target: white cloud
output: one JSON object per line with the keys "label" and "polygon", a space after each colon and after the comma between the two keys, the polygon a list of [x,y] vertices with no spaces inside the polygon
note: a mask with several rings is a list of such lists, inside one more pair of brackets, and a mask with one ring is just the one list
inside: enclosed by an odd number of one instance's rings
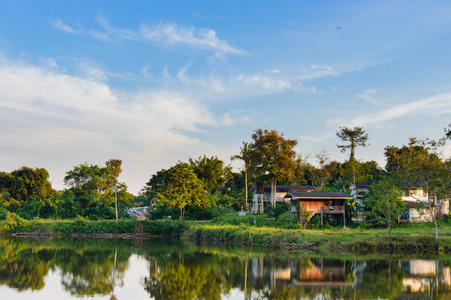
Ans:
{"label": "white cloud", "polygon": [[373,104],[375,104],[378,102],[372,97],[375,93],[376,95],[376,90],[372,89],[367,89],[358,95],[359,98],[367,101]]}
{"label": "white cloud", "polygon": [[140,38],[138,34],[131,30],[118,28],[111,25],[109,23],[105,18],[99,16],[98,18],[97,16],[97,21],[106,31],[107,36],[109,36],[113,35],[119,37],[123,39],[132,40],[136,41]]}
{"label": "white cloud", "polygon": [[180,44],[184,44],[203,49],[211,49],[221,53],[242,54],[246,54],[246,52],[230,45],[225,41],[218,38],[215,31],[207,28],[198,29],[194,28],[188,28],[174,24],[166,23],[168,24],[160,24],[156,26],[141,26],[141,33],[144,39],[154,42],[159,42],[170,45]]}
{"label": "white cloud", "polygon": [[60,19],[56,19],[51,21],[52,27],[58,30],[59,30],[63,31],[67,33],[74,34],[81,33],[81,31],[80,30],[76,30],[70,26],[68,25]]}
{"label": "white cloud", "polygon": [[264,71],[266,72],[264,73],[274,73],[279,74],[282,72],[278,69],[268,69]]}
{"label": "white cloud", "polygon": [[236,82],[241,84],[245,86],[258,86],[270,90],[284,90],[292,87],[290,82],[286,80],[274,79],[270,77],[258,75],[259,74],[253,75],[247,75],[241,74],[232,78],[232,82]]}
{"label": "white cloud", "polygon": [[300,75],[298,75],[298,79],[311,79],[324,77],[331,76],[336,76],[340,75],[340,71],[336,70],[331,67],[327,66],[318,66],[314,64],[307,68],[302,68],[301,71]]}
{"label": "white cloud", "polygon": [[297,93],[302,94],[310,94],[308,93],[315,94],[322,94],[326,92],[313,86],[305,86],[300,82],[293,88]]}
{"label": "white cloud", "polygon": [[86,161],[90,163],[101,164],[111,158],[121,158],[124,162],[124,172],[120,178],[129,184],[132,192],[138,191],[153,172],[163,167],[167,168],[178,160],[185,160],[187,153],[195,156],[208,152],[221,152],[210,145],[189,137],[178,131],[199,131],[204,126],[216,126],[220,123],[207,106],[185,93],[166,90],[143,90],[126,94],[118,94],[95,76],[73,76],[54,69],[7,61],[0,64],[0,132],[4,147],[2,151],[2,167],[9,171],[24,165],[47,167],[56,188],[62,188],[63,174],[75,165]]}
{"label": "white cloud", "polygon": [[364,113],[352,119],[339,119],[332,121],[334,127],[338,124],[341,126],[345,125],[350,126],[377,125],[384,124],[390,121],[402,118],[415,118],[425,116],[431,116],[451,113],[451,93],[446,94],[441,94],[430,97],[407,103],[390,107],[376,112]]}
{"label": "white cloud", "polygon": [[236,111],[232,111],[223,115],[221,119],[221,124],[225,126],[232,126],[238,124],[253,124],[253,118],[255,114],[255,112],[251,110],[251,111],[238,110]]}
{"label": "white cloud", "polygon": [[222,57],[226,54],[236,54],[240,55],[247,54],[247,52],[232,46],[226,41],[218,38],[216,31],[208,28],[202,28],[186,27],[173,23],[161,23],[157,25],[141,25],[140,29],[136,31],[117,27],[110,24],[107,19],[100,16],[95,19],[104,31],[93,29],[85,31],[74,29],[59,19],[52,21],[52,27],[56,29],[69,33],[86,33],[97,39],[106,42],[116,42],[122,40],[128,40],[138,42],[147,42],[160,43],[166,45],[187,45],[195,48],[214,51],[213,59]]}

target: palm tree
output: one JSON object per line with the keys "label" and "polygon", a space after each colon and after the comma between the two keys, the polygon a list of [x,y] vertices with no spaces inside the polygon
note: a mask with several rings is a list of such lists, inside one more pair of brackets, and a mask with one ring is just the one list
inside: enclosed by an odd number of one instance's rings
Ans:
{"label": "palm tree", "polygon": [[231,157],[231,160],[239,159],[244,161],[245,184],[245,188],[246,192],[245,194],[246,200],[246,210],[248,207],[248,174],[250,163],[250,158],[251,144],[246,142],[243,142],[243,147],[240,147],[240,153],[239,155],[235,155]]}

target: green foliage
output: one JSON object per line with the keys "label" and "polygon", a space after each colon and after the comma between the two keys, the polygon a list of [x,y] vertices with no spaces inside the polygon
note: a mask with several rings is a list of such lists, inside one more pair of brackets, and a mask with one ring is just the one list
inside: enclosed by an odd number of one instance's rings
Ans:
{"label": "green foliage", "polygon": [[279,219],[280,216],[285,213],[290,211],[290,205],[286,203],[280,203],[282,204],[278,204],[274,210],[273,213],[274,218]]}
{"label": "green foliage", "polygon": [[6,209],[2,208],[0,208],[0,221],[2,221],[6,220],[8,213],[8,211]]}
{"label": "green foliage", "polygon": [[364,196],[363,201],[364,207],[366,214],[366,223],[372,227],[387,227],[389,216],[391,225],[396,224],[397,219],[403,212],[405,206],[401,199],[402,193],[392,183],[387,180],[385,180],[376,185],[371,186],[368,193]]}
{"label": "green foliage", "polygon": [[[46,169],[38,168],[33,169],[28,167],[23,167],[10,173],[0,172],[0,191],[4,196],[2,205],[5,207],[11,205],[17,207],[17,202],[25,201],[30,197],[34,197],[49,198],[54,192],[49,181],[49,174]],[[6,204],[5,201],[11,202]]]}
{"label": "green foliage", "polygon": [[[352,222],[352,218],[357,216],[357,211],[360,207],[357,207],[357,202],[355,198],[351,198],[353,199],[346,199],[345,202],[345,213],[346,223],[348,224]],[[347,188],[342,178],[336,179],[332,186],[327,189],[328,192],[341,192],[347,194],[351,196],[351,189]]]}
{"label": "green foliage", "polygon": [[198,178],[190,166],[185,163],[179,163],[168,170],[166,183],[162,188],[158,196],[158,201],[170,208],[177,207],[180,211],[180,217],[184,219],[184,210],[186,206],[195,207],[209,207],[210,203],[207,197],[207,193],[202,182]]}
{"label": "green foliage", "polygon": [[13,230],[29,226],[30,224],[29,222],[23,219],[16,214],[14,213],[7,213],[6,220],[6,230]]}
{"label": "green foliage", "polygon": [[222,189],[227,181],[232,177],[231,175],[232,171],[230,166],[225,166],[223,161],[214,156],[209,159],[205,154],[194,161],[191,157],[189,160],[189,164],[192,169],[197,176],[204,184],[205,188],[209,191],[214,191]]}

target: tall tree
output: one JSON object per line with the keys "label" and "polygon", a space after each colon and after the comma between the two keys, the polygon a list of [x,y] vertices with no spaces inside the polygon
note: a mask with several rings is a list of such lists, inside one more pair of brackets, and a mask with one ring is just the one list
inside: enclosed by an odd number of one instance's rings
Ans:
{"label": "tall tree", "polygon": [[179,162],[179,163],[172,167],[168,170],[166,179],[167,181],[161,188],[158,197],[159,201],[169,206],[170,208],[177,207],[180,212],[180,218],[184,219],[185,206],[198,207],[202,206],[206,207],[210,206],[207,196],[207,192],[202,181],[198,179],[192,168],[188,164]]}
{"label": "tall tree", "polygon": [[438,141],[426,139],[422,140],[411,138],[408,144],[400,148],[389,146],[385,148],[385,155],[387,159],[387,164],[386,169],[391,172],[397,181],[397,187],[410,190],[421,187],[428,193],[429,199],[427,204],[435,229],[435,240],[438,241],[438,232],[437,223],[433,213],[431,200],[438,198],[444,199],[449,198],[451,187],[451,181],[449,171],[449,160],[443,160],[440,156],[438,148],[444,145],[444,138]]}
{"label": "tall tree", "polygon": [[350,142],[346,145],[337,145],[337,147],[341,149],[341,152],[346,152],[349,148],[350,156],[348,162],[351,166],[353,174],[353,181],[354,187],[356,183],[355,172],[357,161],[355,158],[355,150],[357,146],[367,147],[366,143],[368,139],[368,134],[366,134],[362,127],[356,127],[352,128],[346,127],[340,127],[340,130],[335,134],[344,142]]}
{"label": "tall tree", "polygon": [[355,150],[357,146],[367,147],[368,134],[366,134],[362,127],[356,127],[352,128],[346,127],[340,127],[340,130],[335,134],[344,142],[350,142],[346,145],[337,145],[338,149],[339,147],[343,153],[349,150],[350,154],[349,161],[355,160]]}
{"label": "tall tree", "polygon": [[248,176],[250,165],[250,160],[251,144],[247,143],[248,142],[243,142],[243,146],[241,147],[240,148],[240,153],[237,155],[232,156],[231,159],[232,161],[238,159],[243,161],[244,163],[245,184],[245,198],[246,208],[248,208]]}
{"label": "tall tree", "polygon": [[118,211],[117,196],[118,178],[120,174],[122,171],[121,167],[122,163],[122,160],[116,159],[111,159],[106,162],[106,166],[109,171],[109,175],[107,179],[109,185],[114,187],[115,199],[115,209],[116,225],[118,222]]}
{"label": "tall tree", "polygon": [[296,168],[296,153],[293,148],[297,145],[297,141],[293,140],[285,139],[283,133],[280,133],[275,130],[267,130],[257,129],[252,136],[253,142],[251,146],[250,163],[250,169],[253,173],[262,177],[271,182],[271,203],[274,208],[276,204],[275,193],[276,195],[276,184],[278,180],[289,179],[294,175]]}

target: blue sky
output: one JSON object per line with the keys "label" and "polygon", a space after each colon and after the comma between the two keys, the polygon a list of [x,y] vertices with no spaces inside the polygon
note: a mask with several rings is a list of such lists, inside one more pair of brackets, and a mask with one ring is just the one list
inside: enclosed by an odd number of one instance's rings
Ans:
{"label": "blue sky", "polygon": [[[340,126],[363,126],[369,134],[369,147],[357,149],[356,157],[363,160],[375,160],[384,165],[383,148],[389,145],[401,146],[411,137],[440,138],[451,117],[451,1],[133,1],[9,1],[1,4],[0,17],[0,162],[2,171],[11,171],[22,166],[43,167],[49,171],[54,188],[62,189],[64,173],[79,163],[102,164],[110,158],[123,159],[123,173],[120,179],[126,182],[133,193],[137,193],[155,171],[204,154],[215,155],[229,163],[230,156],[237,153],[242,141],[251,141],[252,131],[258,128],[274,129],[299,142],[297,153],[314,155],[325,149],[332,159],[343,161],[347,158],[335,146],[340,143],[335,134]],[[443,151],[449,156],[449,144]],[[239,161],[232,164],[238,171]]]}

